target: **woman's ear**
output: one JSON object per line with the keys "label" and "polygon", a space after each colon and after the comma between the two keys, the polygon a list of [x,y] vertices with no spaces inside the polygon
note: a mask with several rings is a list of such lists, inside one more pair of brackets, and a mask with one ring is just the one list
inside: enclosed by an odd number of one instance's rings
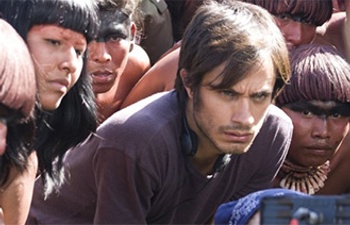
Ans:
{"label": "woman's ear", "polygon": [[188,97],[192,99],[193,97],[193,93],[191,87],[188,86],[188,71],[186,69],[182,68],[180,71],[180,76],[184,87],[187,93]]}

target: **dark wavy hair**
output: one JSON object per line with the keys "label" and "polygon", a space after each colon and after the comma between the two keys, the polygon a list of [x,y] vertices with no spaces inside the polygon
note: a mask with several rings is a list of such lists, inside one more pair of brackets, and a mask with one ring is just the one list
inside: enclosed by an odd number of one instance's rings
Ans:
{"label": "dark wavy hair", "polygon": [[8,179],[10,168],[14,167],[22,172],[26,169],[28,157],[34,149],[34,136],[35,132],[34,109],[36,89],[35,72],[32,60],[28,49],[24,41],[11,25],[4,20],[0,19],[0,99],[1,121],[6,124],[7,128],[6,147],[5,152],[0,158],[0,186],[4,185]]}
{"label": "dark wavy hair", "polygon": [[122,12],[129,17],[129,23],[130,21],[129,26],[132,21],[136,26],[137,28],[137,32],[142,32],[143,26],[144,26],[143,21],[143,13],[140,9],[139,0],[96,0],[99,12],[110,11],[114,12],[116,11],[120,11]]}
{"label": "dark wavy hair", "polygon": [[[289,79],[290,73],[289,53],[283,37],[272,16],[264,9],[258,6],[239,1],[232,1],[228,0],[221,3],[214,1],[208,1],[198,9],[191,22],[184,33],[181,46],[179,63],[175,85],[180,106],[181,108],[187,100],[187,93],[183,85],[189,86],[195,94],[198,91],[205,74],[221,64],[225,62],[225,69],[219,76],[223,77],[222,82],[215,87],[219,89],[232,86],[244,79],[252,68],[262,60],[263,55],[267,52],[271,59],[275,68],[276,76],[276,81],[273,91],[273,97],[275,97],[279,91]],[[180,69],[185,69],[189,74],[183,84],[180,74]]]}
{"label": "dark wavy hair", "polygon": [[[85,54],[83,68],[81,74],[77,82],[62,100],[60,106],[55,110],[51,112],[45,112],[40,107],[40,103],[38,103],[36,108],[37,126],[35,147],[38,156],[40,172],[45,172],[45,181],[52,181],[53,186],[59,185],[62,180],[61,173],[63,156],[68,149],[75,146],[88,137],[88,135],[96,129],[96,111],[94,95],[92,90],[90,77],[87,72],[86,63],[87,58]],[[54,24],[83,34],[88,42],[94,39],[98,27],[96,9],[96,4],[94,0],[0,0],[0,10],[3,16],[19,33],[25,41],[28,32],[33,25],[37,25]]]}

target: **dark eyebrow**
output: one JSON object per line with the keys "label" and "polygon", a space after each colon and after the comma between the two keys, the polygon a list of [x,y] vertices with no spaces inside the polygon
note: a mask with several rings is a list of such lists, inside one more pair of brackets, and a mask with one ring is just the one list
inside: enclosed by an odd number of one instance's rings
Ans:
{"label": "dark eyebrow", "polygon": [[272,91],[265,89],[267,90],[262,89],[262,90],[257,91],[251,94],[251,96],[252,96],[260,94],[272,94]]}
{"label": "dark eyebrow", "polygon": [[329,107],[323,107],[317,106],[313,104],[309,101],[297,101],[299,102],[295,102],[283,105],[282,107],[285,107],[290,109],[294,111],[300,112],[305,110],[309,110],[311,112],[316,115],[324,115],[324,114],[328,116],[334,113],[338,113],[344,116],[350,116],[350,104],[346,103],[342,103],[336,102],[335,106]]}
{"label": "dark eyebrow", "polygon": [[242,94],[231,88],[215,88],[215,87],[211,89],[215,90],[224,91],[228,91],[232,93],[230,94],[234,96],[238,96],[242,95]]}

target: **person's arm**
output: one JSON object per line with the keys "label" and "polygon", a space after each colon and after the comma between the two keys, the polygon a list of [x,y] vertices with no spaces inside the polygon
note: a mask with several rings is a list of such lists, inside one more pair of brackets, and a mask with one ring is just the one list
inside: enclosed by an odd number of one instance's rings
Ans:
{"label": "person's arm", "polygon": [[1,188],[0,199],[2,214],[3,218],[2,219],[4,224],[18,225],[25,224],[28,215],[32,197],[35,179],[37,172],[38,166],[38,162],[36,152],[33,152],[30,156],[28,160],[28,166],[26,170],[22,173],[15,168],[10,169],[9,179],[8,183],[3,187]]}
{"label": "person's arm", "polygon": [[133,48],[129,54],[127,64],[123,73],[124,74],[129,77],[131,77],[132,78],[128,78],[134,83],[135,83],[149,70],[150,66],[150,61],[149,57],[145,51],[142,47],[136,44],[133,44]]}
{"label": "person's arm", "polygon": [[165,57],[165,56],[178,49],[181,47],[181,42],[182,42],[181,40],[177,42],[169,49],[159,58],[159,60]]}

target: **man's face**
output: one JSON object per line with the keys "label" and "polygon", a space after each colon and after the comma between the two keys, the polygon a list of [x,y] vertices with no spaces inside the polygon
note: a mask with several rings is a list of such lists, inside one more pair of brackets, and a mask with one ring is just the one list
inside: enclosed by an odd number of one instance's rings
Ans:
{"label": "man's face", "polygon": [[288,104],[282,107],[292,120],[294,127],[292,140],[288,155],[288,158],[295,163],[305,166],[318,166],[323,164],[333,156],[340,145],[349,129],[350,107],[348,104],[343,104],[332,101],[315,101],[302,101]]}
{"label": "man's face", "polygon": [[93,89],[95,93],[103,93],[109,91],[113,86],[117,84],[120,77],[124,71],[127,63],[128,56],[131,46],[131,26],[129,17],[120,11],[100,11],[99,14],[100,22],[99,31],[97,39],[91,42],[88,47],[89,51],[88,70],[92,76],[93,82]]}
{"label": "man's face", "polygon": [[281,31],[285,39],[289,51],[301,45],[311,43],[315,37],[316,31],[316,26],[309,22],[302,19],[302,16],[293,16],[286,14],[282,14],[275,16],[275,20],[277,25]]}
{"label": "man's face", "polygon": [[[190,107],[192,104],[192,111],[189,116],[192,121],[192,128],[197,134],[199,142],[199,149],[204,148],[208,153],[215,154],[240,154],[247,151],[260,129],[262,125],[268,107],[271,103],[272,93],[276,78],[273,63],[268,55],[250,71],[245,78],[229,88],[225,89],[214,89],[213,87],[220,83],[223,78],[219,76],[225,68],[224,63],[205,74],[200,87],[196,93],[189,97]],[[234,76],[235,71],[232,71],[232,76]]]}
{"label": "man's face", "polygon": [[[292,2],[290,1],[279,1],[278,8],[278,12],[274,16],[276,23],[283,35],[285,39],[288,49],[291,50],[294,48],[304,44],[308,44],[312,42],[315,37],[316,33],[316,25],[312,24],[314,22],[309,20],[309,16],[304,13],[291,12],[288,5]],[[299,1],[297,8],[300,10],[310,8],[310,4],[314,4],[312,0],[306,1]]]}

